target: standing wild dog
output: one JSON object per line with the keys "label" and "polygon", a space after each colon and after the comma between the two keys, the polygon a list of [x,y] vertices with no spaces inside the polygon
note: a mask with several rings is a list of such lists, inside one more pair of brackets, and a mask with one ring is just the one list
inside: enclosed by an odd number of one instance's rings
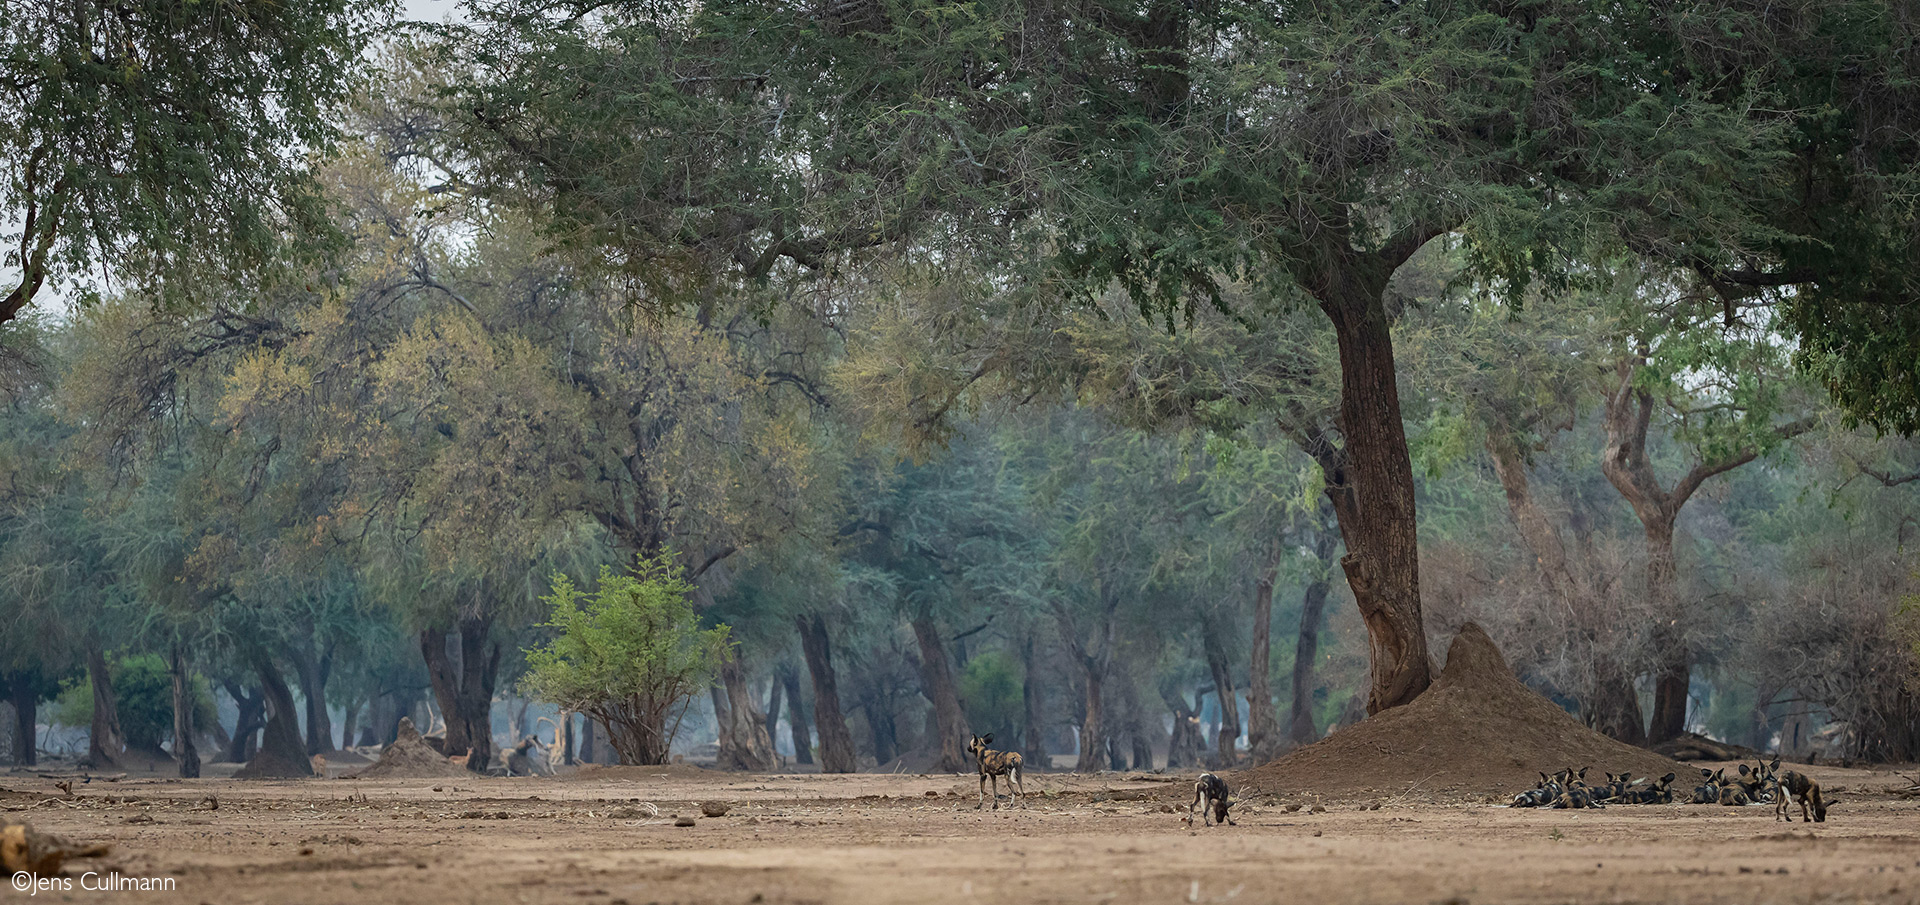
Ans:
{"label": "standing wild dog", "polygon": [[1017,752],[1005,752],[990,750],[987,746],[994,740],[991,733],[984,737],[972,736],[967,750],[976,757],[980,778],[981,800],[976,809],[984,807],[990,778],[993,784],[994,809],[998,809],[998,777],[1007,776],[1010,797],[1017,802],[1024,791],[1022,777],[1023,757]]}
{"label": "standing wild dog", "polygon": [[1819,783],[1806,775],[1793,771],[1788,771],[1779,774],[1773,782],[1776,818],[1792,822],[1788,804],[1789,795],[1800,804],[1804,822],[1825,822],[1829,802],[1823,799]]}
{"label": "standing wild dog", "polygon": [[1213,773],[1203,773],[1195,783],[1195,798],[1190,804],[1186,823],[1190,826],[1195,807],[1200,809],[1204,825],[1212,826],[1222,824],[1237,825],[1228,814],[1231,803],[1227,784]]}

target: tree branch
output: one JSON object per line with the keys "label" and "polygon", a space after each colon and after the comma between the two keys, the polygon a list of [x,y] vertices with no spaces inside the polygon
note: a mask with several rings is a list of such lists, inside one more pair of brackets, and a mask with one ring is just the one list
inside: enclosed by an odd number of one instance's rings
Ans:
{"label": "tree branch", "polygon": [[[1705,480],[1753,461],[1760,453],[1760,448],[1750,446],[1724,459],[1697,464],[1675,487],[1670,496],[1672,508],[1677,509],[1683,505]],[[1810,431],[1817,422],[1811,415],[1778,427],[1773,432],[1775,439],[1783,441]]]}

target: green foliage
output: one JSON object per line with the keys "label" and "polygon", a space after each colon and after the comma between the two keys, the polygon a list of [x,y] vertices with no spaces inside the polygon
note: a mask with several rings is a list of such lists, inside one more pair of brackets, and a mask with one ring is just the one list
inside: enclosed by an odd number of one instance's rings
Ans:
{"label": "green foliage", "polygon": [[[129,748],[157,750],[163,740],[172,737],[174,719],[171,676],[165,659],[156,654],[140,654],[117,659],[110,664],[109,670],[122,730]],[[93,686],[90,678],[84,674],[63,683],[52,716],[53,722],[66,726],[85,727],[90,725],[93,717]],[[195,676],[190,684],[196,727],[210,726],[217,717],[211,691],[204,678]]]}
{"label": "green foliage", "polygon": [[566,709],[588,713],[610,725],[625,762],[661,763],[689,698],[710,682],[730,650],[730,629],[725,624],[703,630],[687,597],[693,590],[669,552],[640,560],[632,574],[618,574],[603,565],[594,591],[581,593],[565,574],[555,574],[552,593],[542,599],[551,609],[546,626],[559,632],[551,642],[526,651],[528,670],[520,685],[528,694]]}
{"label": "green foliage", "polygon": [[392,0],[318,0],[296,3],[238,4],[177,1],[25,0],[9,4],[0,27],[0,212],[11,264],[22,277],[0,304],[0,321],[13,316],[45,281],[101,267],[124,279],[145,279],[183,296],[200,296],[203,279],[214,274],[242,280],[251,268],[283,266],[288,236],[328,232],[322,201],[307,177],[307,156],[332,144],[333,110],[364,65],[360,51],[393,6]]}
{"label": "green foliage", "polygon": [[1019,662],[1005,651],[990,650],[973,657],[968,661],[959,678],[960,695],[965,707],[969,725],[979,734],[994,732],[1005,738],[1012,738],[1012,732],[1022,722],[1024,703]]}

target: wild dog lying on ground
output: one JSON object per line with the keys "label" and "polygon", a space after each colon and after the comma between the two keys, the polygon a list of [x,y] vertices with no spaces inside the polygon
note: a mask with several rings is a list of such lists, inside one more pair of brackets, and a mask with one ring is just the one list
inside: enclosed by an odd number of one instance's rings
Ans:
{"label": "wild dog lying on ground", "polygon": [[1702,768],[1701,772],[1704,782],[1694,788],[1693,793],[1689,801],[1690,804],[1716,804],[1720,802],[1721,777],[1717,777],[1714,771]]}
{"label": "wild dog lying on ground", "polygon": [[1591,788],[1597,800],[1608,803],[1623,801],[1626,794],[1634,784],[1630,780],[1631,772],[1624,772],[1617,775],[1607,771],[1607,780],[1605,784]]}
{"label": "wild dog lying on ground", "polygon": [[1237,825],[1228,814],[1231,804],[1228,785],[1213,773],[1203,773],[1196,782],[1194,788],[1195,796],[1189,807],[1189,813],[1185,821],[1190,827],[1195,807],[1199,808],[1204,825],[1212,826],[1222,824]]}
{"label": "wild dog lying on ground", "polygon": [[533,736],[526,736],[513,748],[507,751],[504,758],[505,776],[512,777],[516,775],[532,776],[539,775],[542,762],[533,758],[530,753],[540,742]]}
{"label": "wild dog lying on ground", "polygon": [[1572,774],[1571,768],[1564,772],[1571,775],[1564,782],[1564,790],[1551,806],[1557,809],[1566,809],[1603,808],[1594,791],[1584,781],[1588,768],[1582,767],[1577,774]]}
{"label": "wild dog lying on ground", "polygon": [[1515,796],[1510,805],[1514,807],[1547,807],[1554,806],[1572,784],[1585,774],[1585,767],[1577,773],[1569,767],[1558,771],[1550,777],[1543,772],[1539,773],[1541,780],[1534,788]]}
{"label": "wild dog lying on ground", "polygon": [[994,809],[999,807],[997,786],[999,777],[1006,776],[1009,783],[1009,794],[1014,801],[1018,801],[1024,792],[1022,777],[1023,757],[1017,752],[1004,752],[991,750],[987,747],[993,740],[992,733],[984,737],[972,736],[967,750],[976,757],[980,778],[981,801],[975,808],[980,809],[985,804],[989,780],[993,781]]}
{"label": "wild dog lying on ground", "polygon": [[1670,804],[1673,800],[1671,784],[1676,778],[1676,774],[1670,772],[1644,788],[1629,788],[1617,800],[1620,804]]}
{"label": "wild dog lying on ground", "polygon": [[[1772,769],[1761,763],[1757,763],[1753,768],[1743,764],[1738,765],[1738,775],[1729,780],[1739,791],[1745,800],[1737,803],[1742,804],[1759,803],[1772,800],[1772,794],[1770,790]],[[1723,789],[1723,804],[1729,804]]]}
{"label": "wild dog lying on ground", "polygon": [[1534,787],[1516,795],[1510,802],[1510,807],[1520,808],[1541,807],[1549,805],[1556,800],[1565,789],[1541,771],[1539,783]]}

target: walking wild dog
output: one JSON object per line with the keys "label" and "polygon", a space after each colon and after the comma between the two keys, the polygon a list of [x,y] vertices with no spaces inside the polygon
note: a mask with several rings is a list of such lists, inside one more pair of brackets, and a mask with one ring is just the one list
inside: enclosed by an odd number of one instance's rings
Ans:
{"label": "walking wild dog", "polygon": [[1229,816],[1230,796],[1227,784],[1213,773],[1203,773],[1195,783],[1195,796],[1189,807],[1189,813],[1185,821],[1190,827],[1194,808],[1199,807],[1204,825],[1213,826],[1222,824],[1237,825]]}
{"label": "walking wild dog", "polygon": [[1770,782],[1773,788],[1776,819],[1792,820],[1788,804],[1788,796],[1800,804],[1804,822],[1825,822],[1829,801],[1823,798],[1820,783],[1805,775],[1792,770],[1774,775],[1773,770],[1779,765],[1776,757],[1773,767],[1768,770]]}
{"label": "walking wild dog", "polygon": [[1022,777],[1023,757],[1017,752],[1004,752],[991,750],[987,747],[993,740],[992,734],[982,737],[972,736],[967,750],[976,757],[980,778],[981,800],[976,809],[984,807],[990,778],[993,784],[994,810],[999,807],[997,786],[999,777],[1006,776],[1009,784],[1009,794],[1014,801],[1018,801],[1024,792]]}

